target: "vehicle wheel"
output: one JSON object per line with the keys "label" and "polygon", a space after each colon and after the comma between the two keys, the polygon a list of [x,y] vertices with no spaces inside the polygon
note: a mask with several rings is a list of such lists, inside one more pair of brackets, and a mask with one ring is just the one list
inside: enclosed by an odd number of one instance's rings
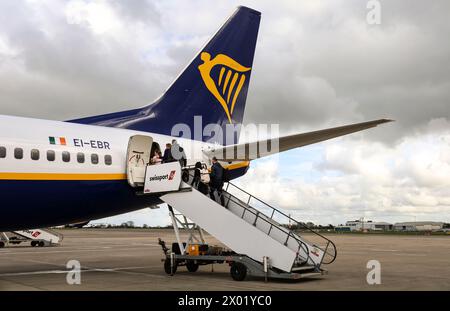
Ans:
{"label": "vehicle wheel", "polygon": [[42,241],[41,240],[38,244],[39,247],[44,247],[45,245],[46,244]]}
{"label": "vehicle wheel", "polygon": [[193,272],[192,273],[197,271],[199,267],[199,264],[192,260],[188,260],[186,263],[186,267],[189,272]]}
{"label": "vehicle wheel", "polygon": [[164,268],[165,272],[169,275],[172,275],[176,273],[177,267],[177,262],[175,261],[173,266],[171,270],[171,260],[170,258],[166,258],[166,260],[164,262]]}
{"label": "vehicle wheel", "polygon": [[0,248],[3,248],[5,245],[5,243],[1,241],[0,242]]}
{"label": "vehicle wheel", "polygon": [[230,270],[231,277],[236,281],[243,281],[245,278],[247,274],[247,268],[244,264],[238,263],[237,264],[236,262],[232,264]]}
{"label": "vehicle wheel", "polygon": [[31,246],[34,247],[38,244],[37,243],[36,241],[31,241]]}

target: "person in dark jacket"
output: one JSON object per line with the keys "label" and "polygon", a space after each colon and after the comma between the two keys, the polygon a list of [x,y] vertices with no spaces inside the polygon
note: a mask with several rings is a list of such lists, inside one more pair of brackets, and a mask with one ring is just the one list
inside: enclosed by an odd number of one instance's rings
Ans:
{"label": "person in dark jacket", "polygon": [[218,191],[217,192],[219,196],[221,204],[225,207],[225,202],[222,191],[223,191],[223,176],[224,170],[220,163],[218,162],[216,157],[213,157],[212,162],[213,163],[211,168],[210,179],[210,195],[211,199],[216,200],[214,192]]}
{"label": "person in dark jacket", "polygon": [[201,180],[201,171],[202,165],[201,167],[201,162],[196,162],[194,172],[194,176],[191,185],[195,187],[196,188],[198,188],[198,185]]}
{"label": "person in dark jacket", "polygon": [[162,159],[162,163],[165,163],[174,162],[174,159],[172,155],[171,148],[172,147],[170,143],[167,143],[166,146],[166,148],[163,155]]}

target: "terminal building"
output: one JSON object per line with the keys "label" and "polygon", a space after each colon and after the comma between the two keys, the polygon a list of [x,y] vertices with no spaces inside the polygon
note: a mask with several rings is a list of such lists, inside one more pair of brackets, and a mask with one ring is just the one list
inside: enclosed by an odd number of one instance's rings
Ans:
{"label": "terminal building", "polygon": [[355,220],[353,221],[348,221],[343,225],[335,227],[335,231],[342,232],[369,231],[407,231],[411,232],[415,231],[442,231],[445,227],[445,223],[441,222],[424,221],[420,222],[404,222],[392,224],[385,222],[377,222],[369,221]]}
{"label": "terminal building", "polygon": [[355,220],[353,221],[347,221],[345,225],[343,225],[335,227],[335,231],[345,232],[356,231],[386,231],[393,230],[393,225],[389,223],[385,222],[379,222],[367,221]]}
{"label": "terminal building", "polygon": [[391,230],[393,229],[393,225],[389,223],[385,222],[379,222],[367,221],[356,220],[352,221],[347,221],[345,225],[345,226],[350,228],[350,231],[386,231]]}
{"label": "terminal building", "polygon": [[394,230],[399,231],[438,231],[443,229],[444,228],[444,224],[445,223],[441,222],[423,221],[425,222],[406,222],[398,223],[394,224]]}

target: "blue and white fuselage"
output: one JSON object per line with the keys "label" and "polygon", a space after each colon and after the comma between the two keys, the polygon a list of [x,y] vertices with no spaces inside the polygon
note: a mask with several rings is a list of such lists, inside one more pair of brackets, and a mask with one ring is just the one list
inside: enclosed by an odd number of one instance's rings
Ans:
{"label": "blue and white fuselage", "polygon": [[[162,202],[155,196],[136,196],[135,190],[128,185],[126,174],[127,145],[130,137],[137,134],[150,136],[162,146],[172,141],[173,137],[162,135],[123,129],[84,125],[64,122],[5,116],[0,116],[0,190],[1,196],[0,231],[24,228],[40,227],[88,220],[122,213],[151,206]],[[186,154],[195,154],[192,149],[210,148],[211,145],[200,141],[193,141],[177,138],[178,143],[185,149]],[[190,158],[188,164],[206,160]],[[61,145],[58,138],[64,138],[65,144]],[[53,145],[49,140],[51,137],[57,139]],[[110,159],[105,161],[106,155]],[[63,152],[66,156],[63,161]]]}

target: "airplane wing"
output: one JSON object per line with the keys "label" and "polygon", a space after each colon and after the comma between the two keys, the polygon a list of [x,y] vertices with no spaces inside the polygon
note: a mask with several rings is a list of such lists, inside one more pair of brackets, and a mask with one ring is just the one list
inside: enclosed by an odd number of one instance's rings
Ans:
{"label": "airplane wing", "polygon": [[204,152],[210,157],[215,157],[220,161],[248,161],[296,148],[316,143],[341,136],[356,132],[375,127],[381,124],[394,121],[387,119],[380,119],[377,120],[354,124],[327,129],[300,134],[285,136],[278,138],[259,141],[248,143],[232,145],[211,150]]}

